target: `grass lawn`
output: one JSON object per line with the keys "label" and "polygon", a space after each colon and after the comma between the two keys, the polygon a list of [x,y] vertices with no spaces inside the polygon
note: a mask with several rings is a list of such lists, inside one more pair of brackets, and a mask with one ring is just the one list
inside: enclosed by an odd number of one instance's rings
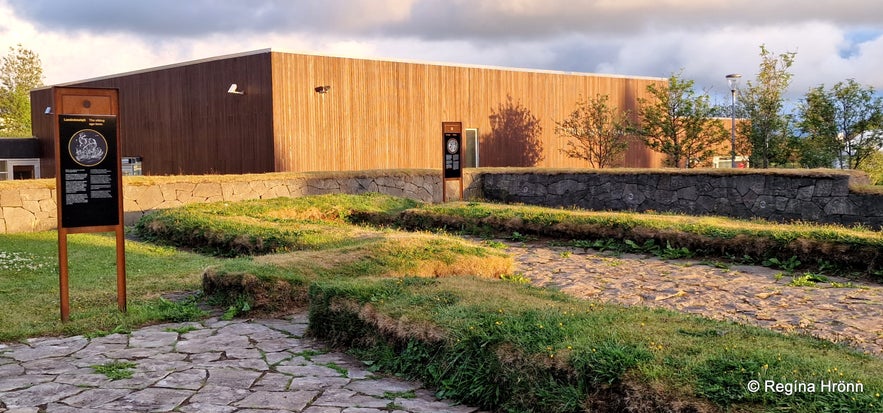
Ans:
{"label": "grass lawn", "polygon": [[71,322],[64,324],[60,322],[57,232],[46,232],[19,234],[0,234],[0,337],[0,341],[18,340],[27,337],[62,334],[71,335],[115,330],[124,331],[147,322],[182,316],[196,308],[161,300],[163,293],[200,290],[203,269],[218,264],[220,259],[141,242],[126,241],[128,314],[120,314],[116,302],[116,268],[115,239],[113,234],[77,234],[69,236]]}
{"label": "grass lawn", "polygon": [[[432,206],[386,196],[325,196],[196,205],[151,214],[138,224],[139,238],[206,254],[184,253],[172,248],[129,242],[130,313],[122,317],[115,309],[113,237],[97,235],[72,236],[72,323],[62,326],[58,320],[54,232],[0,237],[0,249],[16,267],[0,269],[0,299],[3,340],[50,333],[70,334],[135,326],[141,322],[196,316],[190,304],[175,304],[158,298],[163,292],[202,289],[219,303],[238,311],[282,311],[292,306],[309,306],[311,333],[351,350],[374,369],[420,379],[444,396],[487,409],[525,412],[634,411],[793,411],[883,411],[883,361],[825,341],[667,311],[614,305],[576,299],[558,292],[531,287],[512,275],[511,258],[490,243],[470,243],[446,234],[445,230],[489,235],[534,233],[550,236],[543,228],[559,230],[559,242],[597,242],[616,235],[665,234],[656,244],[683,252],[684,246],[670,242],[699,234],[706,239],[730,240],[727,255],[753,236],[786,248],[794,242],[879,248],[877,236],[872,231],[841,233],[811,226],[790,236],[771,225],[661,217],[644,214],[593,217],[584,212],[472,203]],[[814,384],[815,392],[749,392],[750,381]],[[842,382],[861,386],[862,392],[819,391],[823,385]],[[648,241],[635,237],[630,245],[647,249]],[[593,238],[594,231],[606,226],[614,229]],[[403,227],[422,229],[428,232],[401,231]]]}

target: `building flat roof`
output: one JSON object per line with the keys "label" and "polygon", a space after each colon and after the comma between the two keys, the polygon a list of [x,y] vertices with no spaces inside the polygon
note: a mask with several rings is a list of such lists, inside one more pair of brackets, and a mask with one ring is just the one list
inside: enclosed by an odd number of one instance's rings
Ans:
{"label": "building flat roof", "polygon": [[582,72],[562,71],[508,67],[488,65],[462,64],[400,59],[389,59],[347,56],[309,52],[293,51],[275,48],[266,48],[257,50],[217,56],[136,70],[132,71],[67,82],[35,89],[39,90],[56,86],[69,86],[83,83],[139,74],[209,62],[261,54],[274,53],[279,53],[312,56],[359,60],[416,64],[436,66],[457,67],[509,71],[582,76],[652,80],[665,80],[665,77],[639,76]]}

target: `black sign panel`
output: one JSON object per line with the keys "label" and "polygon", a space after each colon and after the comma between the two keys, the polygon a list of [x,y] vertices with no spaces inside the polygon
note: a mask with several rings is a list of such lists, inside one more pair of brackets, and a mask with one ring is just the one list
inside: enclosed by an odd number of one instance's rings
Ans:
{"label": "black sign panel", "polygon": [[60,179],[61,184],[60,191],[62,226],[66,228],[119,225],[119,166],[116,116],[94,115],[59,115],[59,139]]}
{"label": "black sign panel", "polygon": [[443,140],[444,164],[444,178],[462,178],[461,144],[461,133],[457,132],[445,132]]}

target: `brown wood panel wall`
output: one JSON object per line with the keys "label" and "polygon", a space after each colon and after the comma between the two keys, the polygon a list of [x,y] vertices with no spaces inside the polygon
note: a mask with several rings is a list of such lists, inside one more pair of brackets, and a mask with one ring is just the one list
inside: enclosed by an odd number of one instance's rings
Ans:
{"label": "brown wood panel wall", "polygon": [[[116,88],[120,90],[120,124],[123,137],[122,156],[142,156],[144,173],[153,175],[227,173],[256,173],[273,171],[272,108],[269,53],[247,55],[169,67],[72,84],[77,87]],[[38,136],[50,136],[45,124],[52,120],[35,116],[34,134]],[[237,83],[245,95],[236,95],[225,93],[231,83]],[[32,99],[42,102],[45,94],[51,95],[51,90],[44,89],[32,93]]]}
{"label": "brown wood panel wall", "polygon": [[[646,86],[665,79],[616,77],[397,62],[319,56],[272,52],[276,171],[352,170],[396,168],[440,168],[440,126],[442,121],[462,121],[465,128],[478,128],[480,133],[480,157],[482,166],[525,166],[524,148],[493,133],[489,116],[511,103],[536,118],[543,129],[537,140],[542,148],[542,159],[529,165],[544,167],[588,167],[586,162],[568,158],[561,152],[567,141],[555,134],[555,122],[563,120],[573,110],[578,99],[606,93],[617,107],[635,111],[637,98],[646,96]],[[626,154],[625,167],[659,167],[662,157],[635,140]],[[313,88],[325,85],[332,86],[326,94],[316,93]]]}
{"label": "brown wood panel wall", "polygon": [[[358,170],[396,168],[441,168],[441,122],[462,120],[464,128],[479,128],[481,166],[525,166],[525,148],[491,130],[490,116],[510,101],[526,109],[543,127],[538,139],[543,158],[531,165],[543,167],[588,167],[585,162],[568,158],[561,153],[567,141],[555,134],[555,122],[562,120],[573,110],[578,99],[605,93],[619,107],[634,110],[637,98],[646,95],[646,85],[665,79],[633,78],[370,60],[264,51],[172,66],[71,84],[67,86],[120,88],[122,156],[142,156],[144,174],[244,173],[278,171]],[[50,116],[42,116],[42,108],[51,104],[51,90],[33,91],[35,136],[41,137],[45,155],[51,157],[51,142],[46,138],[51,132]],[[662,157],[636,141],[626,154],[626,167],[660,167]],[[237,83],[246,95],[232,95],[225,92],[231,83]],[[332,86],[326,94],[316,93],[316,86]],[[41,166],[44,171],[54,171],[50,164]]]}

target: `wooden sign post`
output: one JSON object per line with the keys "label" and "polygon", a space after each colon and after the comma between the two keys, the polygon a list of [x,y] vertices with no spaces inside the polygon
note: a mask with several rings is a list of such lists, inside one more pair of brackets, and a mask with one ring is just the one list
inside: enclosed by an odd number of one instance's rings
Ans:
{"label": "wooden sign post", "polygon": [[463,200],[463,187],[462,172],[463,160],[461,155],[462,149],[462,122],[442,122],[443,139],[442,142],[443,161],[442,202],[447,202],[447,182],[450,180],[459,180],[460,199]]}
{"label": "wooden sign post", "polygon": [[67,235],[75,233],[116,232],[117,298],[119,310],[126,312],[126,282],[124,230],[120,148],[118,89],[102,89],[57,87],[53,89],[54,101],[54,146],[58,218],[59,276],[61,319],[64,323],[70,319],[68,251]]}

